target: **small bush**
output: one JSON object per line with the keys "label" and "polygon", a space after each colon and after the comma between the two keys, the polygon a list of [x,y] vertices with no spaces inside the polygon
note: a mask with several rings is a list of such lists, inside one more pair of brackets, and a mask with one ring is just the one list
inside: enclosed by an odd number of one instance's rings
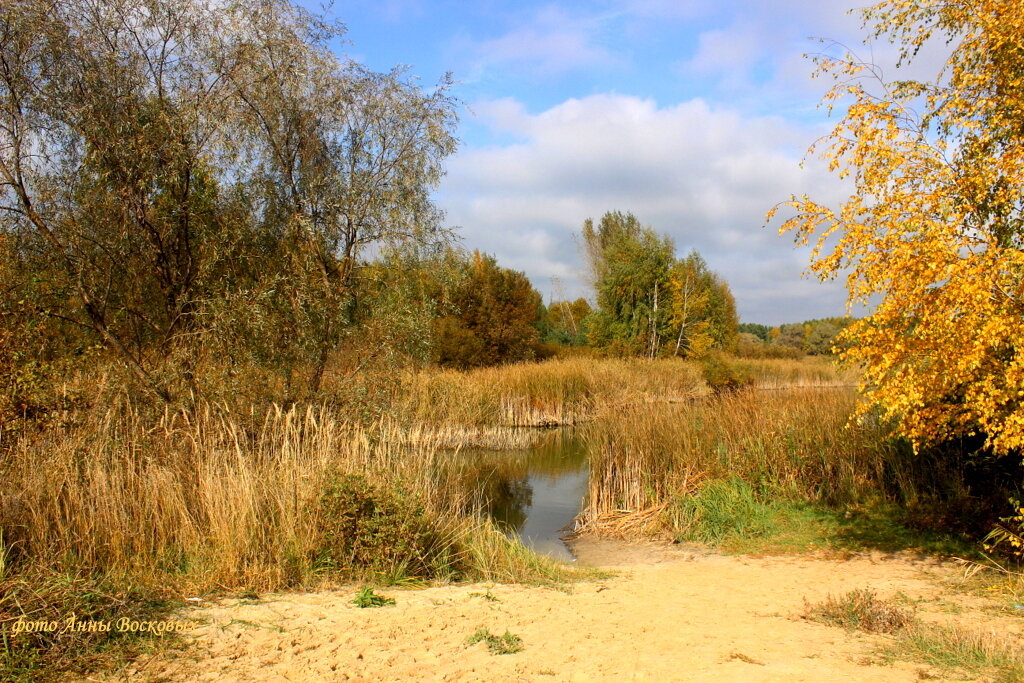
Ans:
{"label": "small bush", "polygon": [[913,623],[914,619],[913,613],[890,603],[877,599],[872,591],[865,589],[858,589],[838,598],[830,597],[818,605],[807,607],[804,617],[812,620],[853,630],[860,630],[873,633],[895,633]]}
{"label": "small bush", "polygon": [[409,576],[449,578],[459,570],[449,542],[443,538],[426,514],[422,506],[407,493],[396,489],[388,490],[371,485],[362,475],[344,475],[332,479],[318,501],[320,536],[315,564],[318,569],[346,573],[368,571],[380,575],[394,577]]}
{"label": "small bush", "polygon": [[703,378],[710,388],[716,392],[732,391],[754,384],[754,377],[749,367],[730,359],[722,353],[712,353],[701,360],[701,369]]}

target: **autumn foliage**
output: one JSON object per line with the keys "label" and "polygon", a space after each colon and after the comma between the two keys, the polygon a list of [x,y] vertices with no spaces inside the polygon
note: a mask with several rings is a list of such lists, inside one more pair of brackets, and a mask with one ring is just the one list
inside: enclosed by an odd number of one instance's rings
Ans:
{"label": "autumn foliage", "polygon": [[535,359],[540,337],[536,326],[541,312],[541,298],[523,273],[498,266],[494,257],[475,251],[471,257],[457,262],[457,283],[448,296],[449,314],[435,320],[434,327],[435,360],[443,366],[464,368]]}
{"label": "autumn foliage", "polygon": [[806,196],[790,199],[796,214],[781,226],[804,243],[816,238],[811,267],[823,280],[846,272],[850,303],[874,304],[873,314],[851,326],[842,337],[853,344],[844,355],[866,367],[862,386],[869,400],[860,410],[878,406],[918,446],[954,437],[981,434],[994,451],[1004,453],[1024,446],[1024,352],[1019,341],[1024,335],[1024,116],[1024,3],[1020,0],[884,1],[864,11],[866,25],[900,45],[903,61],[912,60],[924,43],[948,41],[950,54],[941,72],[932,81],[883,83],[878,69],[853,57],[819,58],[820,72],[835,77],[836,83],[824,100],[830,108],[849,97],[845,115],[819,150],[841,177],[852,177],[857,190],[839,207],[827,207]]}

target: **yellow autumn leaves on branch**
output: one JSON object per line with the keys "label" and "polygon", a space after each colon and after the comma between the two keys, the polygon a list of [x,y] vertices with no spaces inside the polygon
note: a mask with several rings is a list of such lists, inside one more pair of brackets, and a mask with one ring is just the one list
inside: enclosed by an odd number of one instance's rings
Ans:
{"label": "yellow autumn leaves on branch", "polygon": [[829,109],[853,99],[829,137],[815,148],[841,177],[852,177],[856,192],[838,207],[824,207],[805,195],[785,202],[797,212],[780,227],[803,243],[814,243],[810,268],[823,279],[846,273],[850,304],[872,302],[873,313],[845,330],[846,358],[864,365],[862,413],[877,407],[917,446],[956,436],[982,433],[996,453],[1024,447],[1024,347],[1024,239],[1024,0],[887,0],[864,10],[865,26],[900,46],[902,61],[910,61],[928,41],[947,41],[950,55],[941,72],[928,82],[884,82],[875,66],[850,58],[817,57],[819,73],[835,77],[835,84],[824,100]]}

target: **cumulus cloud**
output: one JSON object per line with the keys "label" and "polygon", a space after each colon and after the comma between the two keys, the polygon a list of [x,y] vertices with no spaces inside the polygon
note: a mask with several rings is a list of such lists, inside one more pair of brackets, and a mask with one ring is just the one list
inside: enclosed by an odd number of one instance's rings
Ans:
{"label": "cumulus cloud", "polygon": [[513,143],[466,149],[452,160],[438,199],[452,223],[461,226],[465,245],[495,253],[500,262],[525,272],[541,291],[550,292],[553,277],[573,296],[586,294],[581,263],[574,239],[584,219],[612,210],[633,211],[642,222],[673,238],[680,253],[696,248],[733,285],[742,319],[753,322],[781,322],[843,313],[842,286],[801,279],[808,255],[764,224],[764,213],[775,203],[805,191],[822,200],[837,200],[843,188],[818,167],[801,170],[798,165],[808,144],[822,132],[775,117],[750,116],[697,99],[661,108],[652,100],[623,95],[603,94],[565,101],[545,111],[530,114],[521,103],[507,98],[473,106],[484,123],[517,139]]}

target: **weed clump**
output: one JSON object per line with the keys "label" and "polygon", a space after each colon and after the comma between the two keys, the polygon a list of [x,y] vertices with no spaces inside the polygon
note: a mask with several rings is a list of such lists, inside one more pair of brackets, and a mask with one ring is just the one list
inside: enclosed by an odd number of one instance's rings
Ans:
{"label": "weed clump", "polygon": [[[138,654],[144,643],[130,628],[131,623],[166,621],[173,605],[154,589],[129,585],[86,572],[62,572],[46,567],[31,567],[15,575],[0,573],[0,680],[42,681],[62,679],[68,671],[81,672]],[[167,633],[161,633],[159,637],[173,637]]]}
{"label": "weed clump", "polygon": [[352,602],[355,605],[359,608],[372,608],[395,605],[396,601],[392,598],[386,597],[375,593],[372,587],[368,586],[363,586],[356,594]]}
{"label": "weed clump", "polygon": [[905,660],[923,662],[945,671],[972,678],[998,674],[990,680],[1009,681],[1024,681],[1024,660],[1017,637],[1011,634],[976,631],[960,628],[919,623],[911,612],[893,604],[876,598],[873,592],[867,589],[859,589],[838,598],[830,597],[820,604],[807,607],[804,617],[821,623],[874,633],[895,635],[895,640],[881,649],[882,656],[889,660]]}
{"label": "weed clump", "polygon": [[1019,642],[1010,634],[973,631],[955,627],[946,627],[915,625],[903,631],[897,645],[883,652],[892,659],[913,658],[944,670],[959,670],[974,674],[995,674],[994,680],[1011,682],[1024,681],[1024,659]]}
{"label": "weed clump", "polygon": [[503,635],[499,636],[490,633],[488,629],[484,628],[480,628],[466,641],[471,645],[480,642],[486,642],[488,649],[491,653],[496,655],[517,653],[523,650],[523,645],[520,637],[507,631]]}
{"label": "weed clump", "polygon": [[915,622],[913,613],[893,604],[876,598],[874,592],[868,589],[857,589],[837,598],[831,596],[818,605],[808,607],[804,616],[811,620],[852,630],[860,630],[872,633],[894,634]]}
{"label": "weed clump", "polygon": [[701,370],[703,378],[710,388],[716,393],[728,391],[734,391],[754,384],[754,377],[749,367],[737,361],[727,358],[724,354],[712,353],[701,360]]}

